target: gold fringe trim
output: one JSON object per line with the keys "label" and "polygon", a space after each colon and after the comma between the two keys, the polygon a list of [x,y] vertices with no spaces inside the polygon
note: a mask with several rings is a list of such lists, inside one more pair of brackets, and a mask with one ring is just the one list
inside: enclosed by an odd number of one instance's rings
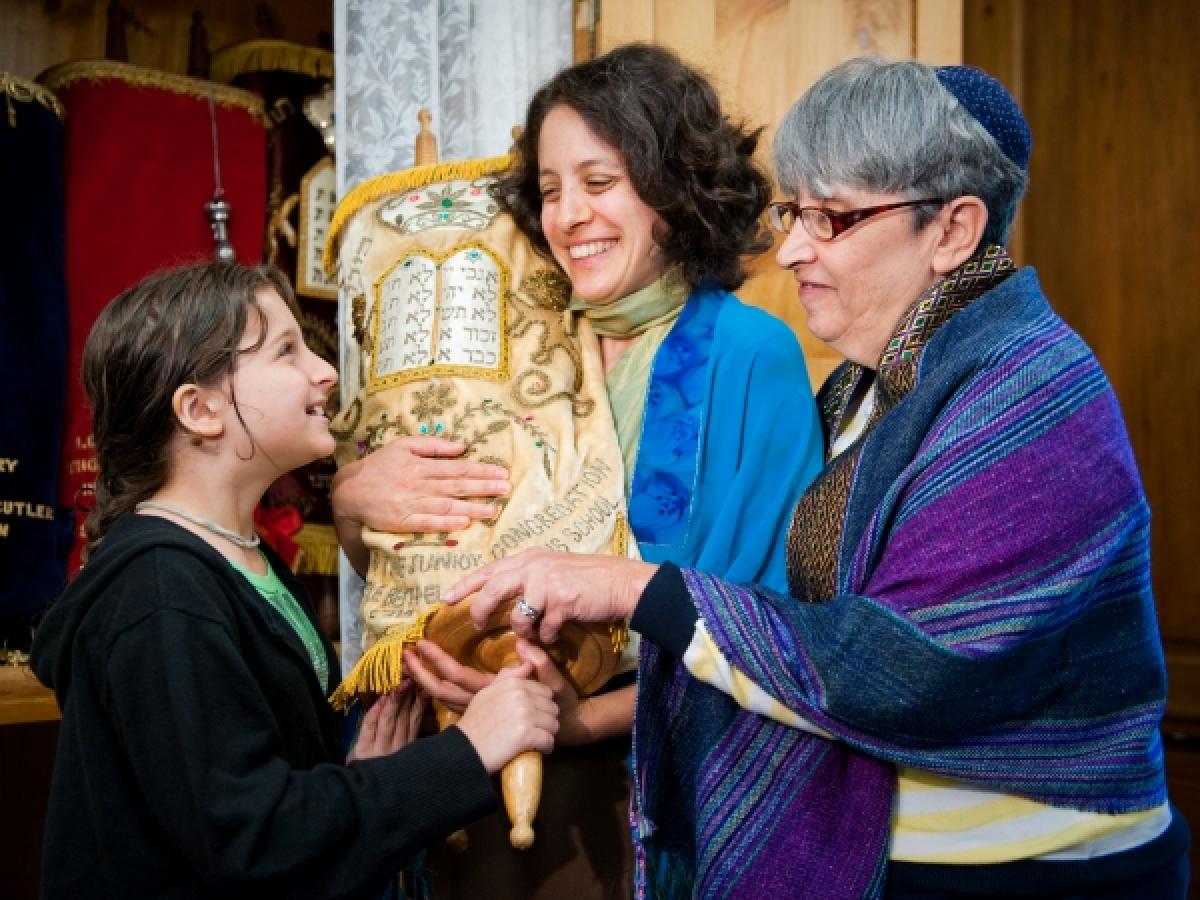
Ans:
{"label": "gold fringe trim", "polygon": [[403,678],[403,653],[406,648],[413,645],[423,637],[428,622],[444,605],[439,603],[422,613],[416,621],[409,625],[397,625],[387,629],[374,645],[367,649],[351,671],[331,695],[328,702],[336,709],[345,712],[353,704],[368,697],[381,695],[399,686]]}
{"label": "gold fringe trim", "polygon": [[209,75],[213,81],[231,83],[239,74],[262,71],[285,71],[320,78],[334,76],[334,54],[330,51],[280,40],[263,39],[241,42],[222,48],[213,54]]}
{"label": "gold fringe trim", "polygon": [[85,60],[68,62],[52,67],[38,76],[38,80],[52,91],[60,91],[80,81],[95,83],[114,80],[139,88],[154,88],[207,101],[211,93],[215,104],[246,111],[263,123],[267,123],[263,100],[252,92],[195,78],[109,60]]}
{"label": "gold fringe trim", "polygon": [[619,656],[623,653],[629,642],[629,630],[627,624],[623,623],[615,623],[610,625],[610,637],[612,649],[615,655]]}
{"label": "gold fringe trim", "polygon": [[297,574],[337,575],[338,571],[339,551],[335,527],[331,525],[305,524],[292,538],[300,547],[302,552],[295,569]]}
{"label": "gold fringe trim", "polygon": [[[630,533],[627,517],[624,513],[619,513],[615,522],[612,549],[613,555],[619,558],[626,558],[628,554],[628,541]],[[610,627],[610,639],[613,652],[619,656],[623,653],[629,642],[629,630],[626,623],[612,623]]]}
{"label": "gold fringe trim", "polygon": [[13,101],[22,102],[36,102],[52,112],[61,120],[64,116],[64,110],[59,100],[48,90],[35,82],[24,79],[5,71],[0,71],[0,94],[4,94],[6,99],[9,125],[15,128],[17,123]]}
{"label": "gold fringe trim", "polygon": [[322,262],[327,275],[333,276],[336,270],[336,249],[341,230],[362,207],[390,195],[420,188],[435,182],[457,180],[470,181],[505,170],[512,165],[512,156],[507,155],[423,166],[390,173],[359,184],[340,200],[334,212],[326,240]]}

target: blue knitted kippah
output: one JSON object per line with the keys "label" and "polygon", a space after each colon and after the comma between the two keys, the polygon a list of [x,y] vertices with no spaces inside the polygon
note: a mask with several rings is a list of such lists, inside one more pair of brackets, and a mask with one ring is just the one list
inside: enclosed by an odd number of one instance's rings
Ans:
{"label": "blue knitted kippah", "polygon": [[1023,169],[1027,169],[1032,143],[1032,137],[1027,121],[1014,99],[999,81],[981,70],[965,66],[943,66],[935,69],[938,80],[972,115],[995,140],[1006,156]]}

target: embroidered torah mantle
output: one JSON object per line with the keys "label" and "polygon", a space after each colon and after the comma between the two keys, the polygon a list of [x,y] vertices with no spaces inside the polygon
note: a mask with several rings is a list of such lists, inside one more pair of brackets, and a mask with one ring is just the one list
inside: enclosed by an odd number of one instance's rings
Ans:
{"label": "embroidered torah mantle", "polygon": [[415,168],[376,179],[357,187],[339,205],[332,224],[325,264],[337,251],[339,280],[348,301],[348,353],[343,364],[343,409],[333,424],[340,464],[364,456],[402,436],[433,435],[463,443],[466,458],[507,467],[513,490],[497,501],[498,517],[454,533],[388,533],[363,529],[370,560],[361,606],[365,655],[332,699],[339,705],[395,687],[401,678],[401,648],[420,636],[446,588],[485,563],[533,547],[590,553],[626,553],[623,468],[607,397],[598,341],[586,321],[566,312],[570,286],[560,272],[535,252],[508,215],[499,211],[487,188],[508,157]]}

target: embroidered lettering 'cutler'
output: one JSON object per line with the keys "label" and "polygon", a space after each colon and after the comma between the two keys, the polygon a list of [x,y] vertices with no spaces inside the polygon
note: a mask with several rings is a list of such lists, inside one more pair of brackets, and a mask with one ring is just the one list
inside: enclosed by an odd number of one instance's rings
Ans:
{"label": "embroidered lettering 'cutler'", "polygon": [[43,504],[23,501],[3,500],[0,504],[0,516],[32,518],[46,520],[53,520],[54,516],[53,507]]}

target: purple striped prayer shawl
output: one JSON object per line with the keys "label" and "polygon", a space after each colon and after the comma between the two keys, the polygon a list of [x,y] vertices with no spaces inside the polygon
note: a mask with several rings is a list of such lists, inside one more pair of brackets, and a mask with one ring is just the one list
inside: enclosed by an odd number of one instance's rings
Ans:
{"label": "purple striped prayer shawl", "polygon": [[[727,696],[689,676],[681,661],[643,641],[635,741],[635,830],[642,897],[876,897],[882,892],[896,764],[1058,805],[1102,812],[1139,811],[1166,801],[1159,727],[1165,699],[1165,673],[1150,589],[1147,507],[1115,396],[1089,349],[1048,307],[1031,269],[1013,273],[997,247],[967,265],[994,265],[964,304],[923,318],[933,326],[914,336],[910,309],[878,370],[881,413],[847,456],[851,471],[828,467],[798,505],[790,549],[791,598],[684,569],[684,578],[705,627],[727,660],[779,701],[840,739],[829,742],[741,710]],[[814,496],[842,505],[832,549],[800,534]],[[845,380],[861,376],[844,365],[821,391],[826,414],[844,408]],[[827,596],[813,595],[823,558],[834,566]]]}

